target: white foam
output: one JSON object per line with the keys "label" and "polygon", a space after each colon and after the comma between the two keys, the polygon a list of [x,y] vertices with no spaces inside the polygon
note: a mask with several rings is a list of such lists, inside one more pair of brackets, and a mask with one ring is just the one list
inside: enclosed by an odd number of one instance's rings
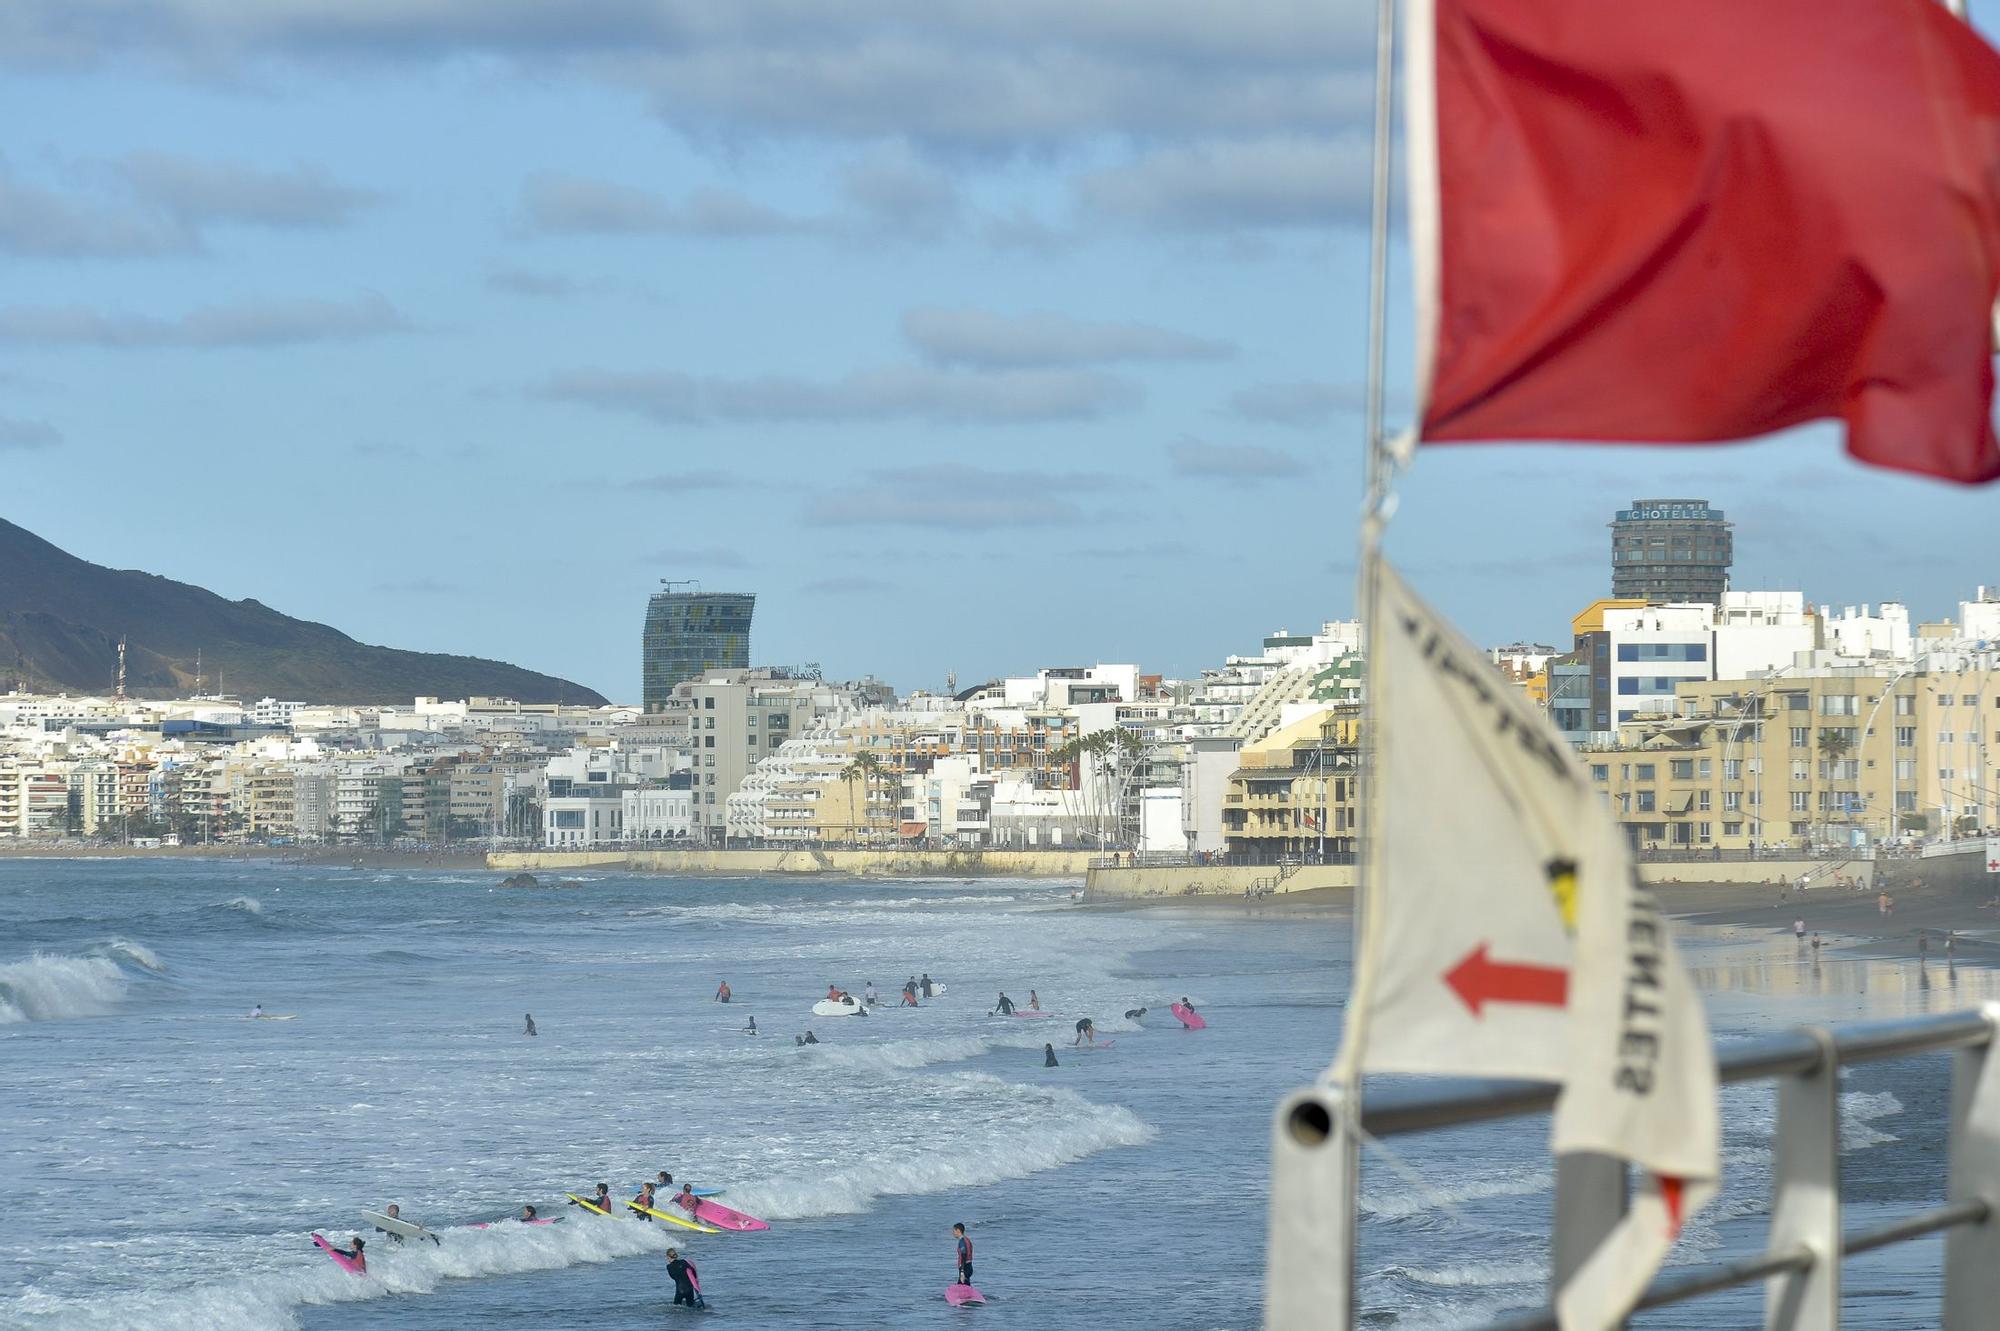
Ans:
{"label": "white foam", "polygon": [[1873,1127],[1873,1121],[1902,1113],[1904,1106],[1893,1093],[1886,1091],[1873,1092],[1844,1092],[1840,1094],[1841,1151],[1850,1152],[1899,1140],[1896,1136]]}
{"label": "white foam", "polygon": [[264,912],[261,903],[255,899],[245,896],[239,896],[223,902],[215,903],[218,908],[231,909],[254,915],[260,915]]}
{"label": "white foam", "polygon": [[0,1025],[103,1015],[113,1011],[126,992],[127,980],[115,962],[105,957],[68,957],[37,953],[30,960],[0,965]]}
{"label": "white foam", "polygon": [[1548,1279],[1548,1269],[1544,1263],[1523,1260],[1511,1262],[1499,1261],[1475,1261],[1447,1267],[1433,1268],[1391,1266],[1384,1271],[1383,1275],[1398,1276],[1409,1281],[1444,1288],[1467,1287],[1494,1287],[1525,1284],[1538,1284]]}
{"label": "white foam", "polygon": [[122,961],[155,973],[163,973],[167,968],[155,952],[141,944],[120,938],[114,938],[102,946],[101,954],[115,961]]}
{"label": "white foam", "polygon": [[1503,1172],[1420,1188],[1400,1179],[1383,1181],[1384,1192],[1362,1197],[1358,1208],[1364,1213],[1387,1219],[1404,1218],[1436,1210],[1445,1210],[1462,1203],[1489,1199],[1532,1195],[1549,1190],[1553,1185],[1553,1174],[1547,1167]]}

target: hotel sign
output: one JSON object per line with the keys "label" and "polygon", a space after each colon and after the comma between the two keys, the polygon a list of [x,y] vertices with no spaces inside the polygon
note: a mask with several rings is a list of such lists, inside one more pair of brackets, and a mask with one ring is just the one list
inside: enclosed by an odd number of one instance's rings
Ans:
{"label": "hotel sign", "polygon": [[1643,503],[1617,513],[1620,521],[1640,520],[1720,520],[1723,514],[1704,503]]}

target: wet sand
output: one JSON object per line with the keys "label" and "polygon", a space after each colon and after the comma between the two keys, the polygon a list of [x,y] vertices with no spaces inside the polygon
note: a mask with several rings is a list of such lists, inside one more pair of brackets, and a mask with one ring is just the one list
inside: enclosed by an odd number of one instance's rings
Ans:
{"label": "wet sand", "polygon": [[1787,894],[1777,887],[1720,885],[1700,886],[1676,885],[1655,889],[1663,910],[1678,919],[1696,925],[1732,926],[1790,934],[1795,920],[1803,919],[1808,933],[1819,932],[1830,947],[1837,945],[1877,955],[1942,957],[1947,931],[1956,931],[1955,953],[1962,961],[2000,962],[2000,909],[1984,907],[1985,893],[1936,885],[1891,889],[1892,911],[1884,915],[1874,890],[1855,892],[1826,886]]}

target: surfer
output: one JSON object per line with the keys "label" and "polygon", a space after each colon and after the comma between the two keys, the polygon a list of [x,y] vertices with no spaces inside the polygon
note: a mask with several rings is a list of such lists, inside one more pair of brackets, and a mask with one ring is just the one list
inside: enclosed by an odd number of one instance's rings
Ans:
{"label": "surfer", "polygon": [[809,1030],[801,1036],[795,1036],[795,1044],[802,1045],[816,1044],[820,1043],[812,1031]]}
{"label": "surfer", "polygon": [[1045,1067],[1057,1067],[1059,1064],[1053,1049],[1052,1043],[1045,1043]]}
{"label": "surfer", "polygon": [[517,1221],[521,1223],[534,1223],[538,1218],[537,1208],[530,1204],[524,1204]]}
{"label": "surfer", "polygon": [[525,1023],[524,1034],[531,1037],[539,1034],[531,1013],[525,1014]]}
{"label": "surfer", "polygon": [[706,1308],[698,1287],[698,1272],[693,1264],[681,1256],[677,1248],[671,1246],[666,1252],[669,1273],[675,1284],[674,1304]]}
{"label": "surfer", "polygon": [[1189,1014],[1198,1015],[1187,997],[1183,995],[1180,1000],[1180,1006]]}
{"label": "surfer", "polygon": [[699,1218],[698,1213],[700,1201],[694,1194],[691,1183],[682,1183],[680,1192],[672,1199],[673,1203],[685,1211],[690,1217]]}
{"label": "surfer", "polygon": [[754,1036],[760,1033],[757,1027],[754,1015],[748,1017],[748,1023],[745,1029],[744,1033]]}
{"label": "surfer", "polygon": [[1038,992],[1031,988],[1029,1008],[1032,1011],[1040,1011]]}
{"label": "surfer", "polygon": [[731,991],[726,979],[720,981],[715,997],[715,1001],[726,1004],[731,1001]]}
{"label": "surfer", "polygon": [[252,1019],[265,1017],[265,1013],[261,1003],[254,1005],[252,1012],[249,1014]]}
{"label": "surfer", "polygon": [[1125,1019],[1136,1022],[1140,1021],[1146,1014],[1148,1009],[1144,1007],[1126,1010],[1123,1015]]}
{"label": "surfer", "polygon": [[[391,1221],[400,1219],[399,1204],[387,1204],[383,1212]],[[403,1241],[403,1236],[377,1225],[377,1233],[387,1233],[400,1245]]]}
{"label": "surfer", "polygon": [[914,1005],[918,989],[917,979],[915,975],[911,975],[903,988],[906,1001]]}
{"label": "surfer", "polygon": [[588,1199],[590,1205],[600,1208],[607,1215],[615,1214],[615,1203],[611,1197],[608,1183],[600,1182],[596,1187],[595,1195]]}
{"label": "surfer", "polygon": [[1003,991],[999,995],[995,1011],[1002,1015],[1012,1015],[1016,1007]]}
{"label": "surfer", "polygon": [[329,1251],[337,1254],[351,1262],[356,1273],[366,1274],[367,1267],[364,1252],[366,1242],[359,1236],[352,1236],[351,1241],[351,1249],[342,1249],[329,1247]]}
{"label": "surfer", "polygon": [[958,1267],[958,1283],[968,1285],[972,1284],[973,1274],[973,1245],[966,1233],[966,1229],[963,1223],[955,1223],[952,1228],[956,1241],[956,1256]]}
{"label": "surfer", "polygon": [[864,1000],[866,1005],[873,1006],[879,1004],[879,994],[871,979],[867,983],[864,993]]}
{"label": "surfer", "polygon": [[639,1193],[627,1205],[640,1213],[640,1219],[650,1221],[651,1217],[642,1213],[646,1210],[656,1209],[655,1196],[655,1185],[652,1181],[641,1182]]}
{"label": "surfer", "polygon": [[842,996],[842,991],[836,986],[830,982],[825,1000],[838,1002]]}
{"label": "surfer", "polygon": [[921,995],[926,1000],[933,998],[933,983],[927,972],[923,973],[919,982]]}
{"label": "surfer", "polygon": [[1094,1026],[1091,1018],[1083,1017],[1076,1022],[1075,1027],[1076,1035],[1073,1044],[1082,1045],[1086,1040],[1094,1046]]}

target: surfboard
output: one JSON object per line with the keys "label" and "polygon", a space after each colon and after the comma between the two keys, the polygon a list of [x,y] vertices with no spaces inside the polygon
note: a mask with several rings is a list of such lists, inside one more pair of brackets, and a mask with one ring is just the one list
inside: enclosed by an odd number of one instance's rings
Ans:
{"label": "surfboard", "polygon": [[364,1221],[386,1232],[410,1239],[429,1239],[434,1243],[442,1243],[436,1234],[419,1225],[375,1211],[364,1210],[359,1213]]}
{"label": "surfboard", "polygon": [[[751,1232],[769,1230],[769,1223],[704,1198],[697,1197],[695,1207],[692,1213],[695,1219],[720,1230],[735,1232]],[[677,1197],[674,1204],[681,1205]]]}
{"label": "surfboard", "polygon": [[1009,1015],[1019,1018],[1045,1018],[1052,1017],[1058,1014],[1050,1010],[1017,1008]]}
{"label": "surfboard", "polygon": [[523,1220],[516,1217],[510,1217],[491,1222],[482,1222],[471,1224],[468,1228],[481,1230],[500,1227],[510,1224],[537,1225],[548,1225],[560,1223],[564,1217],[539,1217]]}
{"label": "surfboard", "polygon": [[1186,1028],[1194,1030],[1205,1029],[1206,1022],[1198,1013],[1180,1003],[1176,1002],[1170,1005],[1170,1011]]}
{"label": "surfboard", "polygon": [[955,1283],[948,1286],[944,1296],[947,1303],[956,1307],[983,1305],[985,1301],[983,1293],[973,1286],[965,1284]]}
{"label": "surfboard", "polygon": [[626,1206],[634,1212],[695,1232],[712,1233],[722,1232],[720,1229],[698,1223],[681,1215],[643,1206],[636,1201],[627,1201]]}
{"label": "surfboard", "polygon": [[311,1236],[313,1243],[326,1253],[340,1268],[351,1274],[365,1275],[365,1269],[357,1264],[354,1260],[334,1248],[319,1233],[315,1232]]}
{"label": "surfboard", "polygon": [[245,1019],[276,1021],[287,1021],[296,1019],[297,1014],[287,1014],[266,1013],[262,1014],[248,1014]]}
{"label": "surfboard", "polygon": [[1104,1039],[1079,1046],[1080,1050],[1085,1052],[1095,1049],[1107,1049],[1115,1046],[1115,1039]]}
{"label": "surfboard", "polygon": [[853,1015],[864,1010],[864,1005],[857,1001],[852,1001],[844,1003],[836,1000],[821,999],[813,1004],[812,1011],[815,1016],[830,1017]]}
{"label": "surfboard", "polygon": [[565,1193],[564,1196],[580,1207],[590,1212],[611,1218],[618,1218],[611,1212],[606,1210],[592,1201],[571,1193]]}
{"label": "surfboard", "polygon": [[942,982],[938,982],[934,981],[932,985],[932,996],[944,995],[947,991],[947,986]]}

